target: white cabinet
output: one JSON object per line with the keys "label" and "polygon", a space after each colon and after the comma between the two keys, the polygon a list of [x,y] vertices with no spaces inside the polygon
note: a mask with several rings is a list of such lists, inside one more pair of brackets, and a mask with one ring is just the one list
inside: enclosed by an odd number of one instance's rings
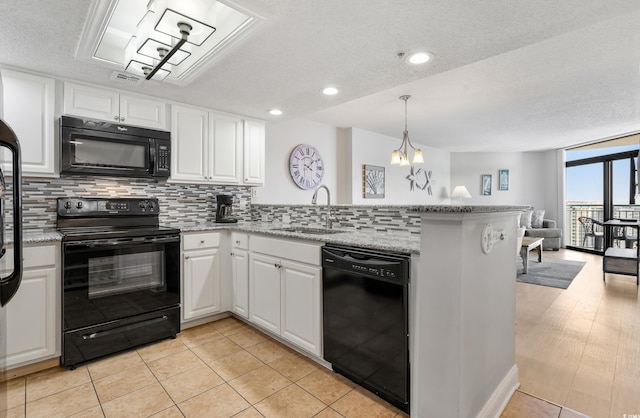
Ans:
{"label": "white cabinet", "polygon": [[[24,263],[24,270],[21,284],[16,294],[6,306],[2,308],[6,323],[5,365],[9,369],[52,358],[60,355],[59,343],[60,323],[59,273],[56,261],[60,259],[59,244],[49,245],[25,246],[23,255]],[[13,249],[9,247],[0,264],[0,274],[4,277],[13,271]]]}
{"label": "white cabinet", "polygon": [[249,318],[249,265],[248,238],[247,234],[231,233],[231,245],[232,249],[231,256],[232,294],[232,311],[238,315],[247,319]]}
{"label": "white cabinet", "polygon": [[124,94],[115,91],[66,82],[64,86],[64,114],[120,122],[126,124],[164,130],[166,129],[166,102],[146,97]]}
{"label": "white cabinet", "polygon": [[280,259],[274,257],[252,252],[250,255],[250,321],[276,334],[281,334],[281,280]]}
{"label": "white cabinet", "polygon": [[243,121],[240,117],[200,108],[176,104],[171,107],[172,157],[172,181],[196,183],[262,185],[264,181],[264,123],[259,121]]}
{"label": "white cabinet", "polygon": [[[56,166],[54,125],[55,82],[53,79],[2,69],[1,72],[3,88],[3,97],[4,119],[14,131],[20,142],[22,154],[22,173],[26,176],[50,176],[56,174]],[[6,175],[11,172],[11,154],[3,149],[1,156],[2,168]]]}
{"label": "white cabinet", "polygon": [[240,184],[242,181],[242,154],[243,136],[242,138],[243,127],[242,120],[238,117],[216,113],[209,113],[209,165],[210,175],[209,180],[216,183],[229,184]]}
{"label": "white cabinet", "polygon": [[243,165],[244,169],[244,184],[251,185],[263,185],[265,174],[265,125],[263,121],[251,120],[248,119],[244,121],[244,161]]}
{"label": "white cabinet", "polygon": [[321,277],[320,258],[321,244],[270,238],[252,235],[250,243],[249,267],[250,289],[249,309],[251,322],[281,336],[295,345],[313,354],[321,356]]}
{"label": "white cabinet", "polygon": [[186,321],[221,312],[220,253],[220,233],[195,233],[193,234],[184,234],[182,238],[183,249],[182,262],[183,271],[182,284],[182,321]]}
{"label": "white cabinet", "polygon": [[171,112],[171,135],[172,139],[171,166],[171,179],[177,181],[207,182],[208,178],[208,158],[207,154],[208,146],[208,113],[204,110],[186,106],[172,105]]}
{"label": "white cabinet", "polygon": [[290,261],[282,260],[281,265],[281,278],[282,282],[281,305],[282,313],[281,336],[298,346],[314,354],[321,355],[321,324],[322,320],[321,313],[321,268]]}

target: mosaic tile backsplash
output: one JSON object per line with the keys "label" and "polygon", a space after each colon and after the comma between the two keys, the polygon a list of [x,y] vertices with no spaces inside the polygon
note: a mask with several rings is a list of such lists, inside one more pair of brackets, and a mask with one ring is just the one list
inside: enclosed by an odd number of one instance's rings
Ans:
{"label": "mosaic tile backsplash", "polygon": [[[171,183],[162,180],[102,178],[74,176],[59,178],[23,178],[23,230],[41,230],[56,229],[56,203],[58,197],[119,197],[154,197],[159,199],[160,207],[160,223],[165,224],[179,223],[186,226],[215,221],[216,194],[234,194],[234,216],[242,221],[267,222],[288,222],[292,224],[319,227],[324,227],[326,216],[326,205],[279,205],[251,204],[251,187],[237,186],[195,185]],[[334,228],[367,230],[374,231],[399,231],[420,234],[420,213],[408,212],[407,207],[397,206],[367,206],[335,205],[331,208]],[[10,204],[11,189],[10,178],[8,183],[5,197],[6,205]],[[12,220],[10,216],[5,216],[7,234],[12,228]]]}
{"label": "mosaic tile backsplash", "polygon": [[[412,234],[420,234],[420,213],[408,211],[408,207],[398,206],[375,206],[331,205],[331,212],[333,220],[333,227],[337,229],[354,229],[374,231],[395,231],[408,232]],[[291,224],[317,227],[324,227],[326,220],[326,205],[276,205],[254,204],[251,207],[251,220],[255,222],[265,221],[272,222],[286,222],[287,216]]]}
{"label": "mosaic tile backsplash", "polygon": [[[172,223],[193,224],[215,221],[216,194],[234,194],[234,216],[241,220],[250,220],[250,188],[242,186],[187,185],[183,184],[169,183],[163,180],[98,178],[92,177],[74,177],[59,178],[23,178],[23,230],[51,229],[56,227],[56,203],[58,197],[77,197],[81,198],[100,197],[154,197],[159,199],[160,207],[160,222],[164,224]],[[11,186],[8,185],[5,197],[6,204],[10,204]],[[11,216],[5,216],[8,231],[12,226]]]}

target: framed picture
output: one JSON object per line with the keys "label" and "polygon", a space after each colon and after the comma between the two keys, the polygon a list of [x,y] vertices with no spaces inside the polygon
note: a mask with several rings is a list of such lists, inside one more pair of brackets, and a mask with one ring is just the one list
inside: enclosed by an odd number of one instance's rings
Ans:
{"label": "framed picture", "polygon": [[488,174],[483,174],[482,177],[482,195],[487,196],[491,195],[492,183],[492,175]]}
{"label": "framed picture", "polygon": [[375,198],[380,199],[385,197],[385,168],[380,166],[367,165],[363,165],[363,198]]}
{"label": "framed picture", "polygon": [[500,169],[499,172],[499,190],[503,191],[504,190],[509,190],[509,170],[507,169]]}

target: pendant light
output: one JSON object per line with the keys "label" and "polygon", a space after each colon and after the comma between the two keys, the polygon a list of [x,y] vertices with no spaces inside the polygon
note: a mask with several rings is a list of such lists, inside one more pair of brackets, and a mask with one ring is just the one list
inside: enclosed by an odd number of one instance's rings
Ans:
{"label": "pendant light", "polygon": [[405,102],[405,127],[403,133],[403,139],[399,148],[393,151],[390,164],[394,165],[398,164],[401,166],[406,166],[410,165],[409,161],[408,148],[409,146],[413,151],[412,164],[424,163],[423,155],[421,150],[416,148],[411,144],[408,133],[407,124],[407,102],[411,95],[403,95],[398,98]]}

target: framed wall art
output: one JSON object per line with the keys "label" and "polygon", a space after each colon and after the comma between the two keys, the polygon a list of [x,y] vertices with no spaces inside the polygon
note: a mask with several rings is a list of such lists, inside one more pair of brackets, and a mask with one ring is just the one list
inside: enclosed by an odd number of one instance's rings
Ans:
{"label": "framed wall art", "polygon": [[363,198],[372,198],[381,199],[385,197],[385,168],[380,166],[367,165],[363,165]]}
{"label": "framed wall art", "polygon": [[492,175],[488,174],[483,174],[482,177],[482,195],[487,196],[491,195],[492,183]]}
{"label": "framed wall art", "polygon": [[504,191],[509,190],[509,170],[507,169],[500,169],[499,172],[499,190]]}

